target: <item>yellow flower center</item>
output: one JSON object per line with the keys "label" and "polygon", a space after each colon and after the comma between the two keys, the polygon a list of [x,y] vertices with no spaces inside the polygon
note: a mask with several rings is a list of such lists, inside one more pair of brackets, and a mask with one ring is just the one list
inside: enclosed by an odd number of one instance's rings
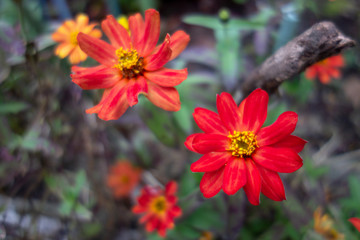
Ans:
{"label": "yellow flower center", "polygon": [[71,44],[76,45],[78,45],[77,36],[79,32],[80,31],[73,31],[75,32],[71,32],[70,36],[70,40]]}
{"label": "yellow flower center", "polygon": [[127,50],[121,47],[115,51],[118,58],[118,64],[114,64],[114,68],[118,68],[122,73],[123,77],[127,78],[131,78],[135,77],[143,72],[144,63],[144,59],[143,57],[139,57],[137,52],[135,49],[131,49]]}
{"label": "yellow flower center", "polygon": [[120,177],[120,182],[124,184],[130,183],[128,182],[130,181],[129,176],[125,175]]}
{"label": "yellow flower center", "polygon": [[251,155],[255,150],[255,149],[259,147],[257,143],[255,134],[251,131],[241,131],[243,132],[234,131],[233,134],[229,134],[228,137],[230,141],[230,147],[226,150],[231,152],[233,156],[242,158],[251,156]]}
{"label": "yellow flower center", "polygon": [[318,64],[322,65],[323,66],[329,65],[328,64],[328,59],[326,59],[328,58],[324,59],[318,62]]}
{"label": "yellow flower center", "polygon": [[152,200],[152,202],[150,204],[150,208],[152,212],[157,214],[161,214],[165,213],[167,205],[166,200],[164,196],[159,196]]}

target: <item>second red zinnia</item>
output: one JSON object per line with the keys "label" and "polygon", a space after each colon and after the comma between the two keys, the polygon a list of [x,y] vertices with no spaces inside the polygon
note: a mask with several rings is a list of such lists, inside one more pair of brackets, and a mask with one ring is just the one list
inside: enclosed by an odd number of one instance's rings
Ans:
{"label": "second red zinnia", "polygon": [[219,114],[203,108],[196,108],[193,115],[196,123],[204,133],[191,134],[186,140],[185,144],[189,150],[205,155],[191,165],[191,171],[196,172],[205,172],[200,183],[200,189],[204,196],[208,198],[215,196],[221,189],[229,195],[236,193],[239,189],[243,188],[250,202],[255,205],[259,204],[260,191],[271,200],[280,201],[285,200],[285,193],[283,184],[277,172],[290,173],[299,169],[303,164],[302,160],[298,154],[303,148],[306,141],[290,134],[295,130],[298,118],[296,113],[288,111],[280,115],[278,119],[270,126],[261,128],[267,116],[268,93],[258,88],[250,94],[238,107],[229,93],[223,93],[217,96],[217,109]]}
{"label": "second red zinnia", "polygon": [[141,195],[137,198],[138,205],[133,207],[132,211],[137,214],[144,214],[142,218],[138,221],[141,223],[146,223],[146,229],[149,233],[157,229],[159,236],[165,237],[167,229],[172,229],[174,226],[174,219],[180,216],[182,213],[181,209],[177,205],[177,199],[176,195],[177,189],[177,185],[175,181],[171,181],[165,186],[165,190],[158,187],[147,186],[142,189]]}

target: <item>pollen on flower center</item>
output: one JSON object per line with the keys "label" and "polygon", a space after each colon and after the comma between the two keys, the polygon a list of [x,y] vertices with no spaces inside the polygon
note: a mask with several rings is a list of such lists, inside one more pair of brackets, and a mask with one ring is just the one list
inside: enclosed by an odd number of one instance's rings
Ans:
{"label": "pollen on flower center", "polygon": [[166,210],[166,200],[164,196],[160,196],[152,200],[150,207],[150,208],[154,213],[161,214],[165,212]]}
{"label": "pollen on flower center", "polygon": [[257,143],[255,134],[251,131],[241,131],[243,132],[234,131],[232,135],[231,132],[228,136],[228,137],[230,141],[230,147],[226,150],[231,152],[233,156],[242,158],[251,156],[251,155],[255,150],[255,149],[259,147]]}
{"label": "pollen on flower center", "polygon": [[76,45],[78,45],[77,37],[79,33],[79,31],[73,31],[75,32],[71,32],[70,36],[70,40],[71,44]]}
{"label": "pollen on flower center", "polygon": [[123,77],[128,78],[132,78],[142,73],[144,65],[144,61],[143,57],[138,57],[138,52],[134,49],[130,49],[126,50],[121,47],[120,48],[116,50],[116,55],[118,58],[118,64],[114,64],[114,68],[118,68],[122,73]]}
{"label": "pollen on flower center", "polygon": [[129,177],[130,176],[125,175],[120,177],[120,182],[126,184],[127,182],[128,184],[130,180]]}

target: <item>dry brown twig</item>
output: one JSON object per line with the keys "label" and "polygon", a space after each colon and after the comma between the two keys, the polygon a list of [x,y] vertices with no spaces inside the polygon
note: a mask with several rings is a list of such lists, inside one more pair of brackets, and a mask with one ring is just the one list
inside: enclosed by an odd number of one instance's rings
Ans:
{"label": "dry brown twig", "polygon": [[355,46],[355,41],[343,35],[332,22],[321,22],[314,25],[309,29],[286,44],[286,45],[279,49],[260,66],[256,69],[246,78],[242,88],[245,95],[247,95],[256,88],[261,88],[270,93],[274,92],[282,82],[298,74],[304,70],[309,66],[323,59],[339,53],[346,48]]}

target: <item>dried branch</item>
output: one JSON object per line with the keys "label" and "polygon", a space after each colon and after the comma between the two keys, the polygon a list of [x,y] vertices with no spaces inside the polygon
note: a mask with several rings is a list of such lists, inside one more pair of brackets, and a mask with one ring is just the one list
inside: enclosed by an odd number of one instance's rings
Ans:
{"label": "dried branch", "polygon": [[314,25],[309,29],[288,43],[277,51],[264,62],[261,66],[256,69],[248,76],[243,85],[243,93],[246,95],[256,88],[260,87],[270,93],[275,91],[281,83],[301,72],[309,66],[323,59],[337,54],[346,48],[355,46],[355,41],[343,35],[332,22],[321,22]]}

